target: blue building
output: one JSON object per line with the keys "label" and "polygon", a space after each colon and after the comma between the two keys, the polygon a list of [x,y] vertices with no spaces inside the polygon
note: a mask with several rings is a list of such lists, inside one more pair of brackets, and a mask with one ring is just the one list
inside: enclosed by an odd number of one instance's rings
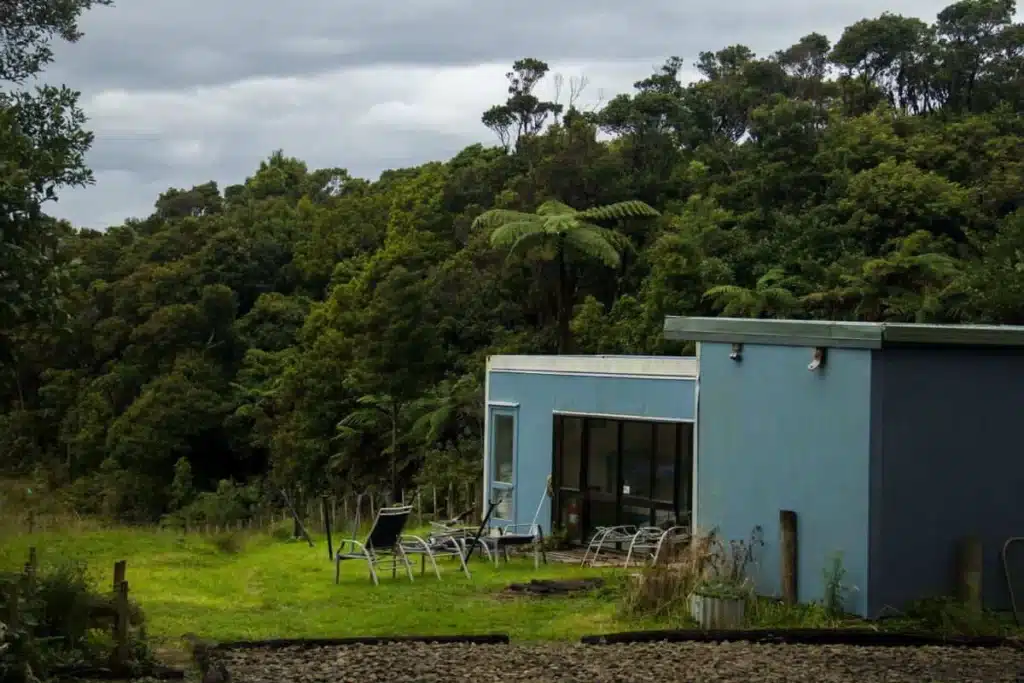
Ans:
{"label": "blue building", "polygon": [[983,543],[983,597],[988,608],[1009,606],[999,552],[1007,537],[1024,534],[1024,460],[1018,452],[1018,420],[1024,418],[1024,328],[669,317],[665,325],[667,338],[697,342],[697,358],[587,357],[494,357],[488,367],[485,484],[492,490],[512,490],[500,516],[515,523],[532,522],[550,474],[554,484],[554,507],[543,501],[537,519],[545,529],[566,528],[580,540],[596,525],[688,518],[697,529],[716,529],[726,539],[744,539],[760,526],[765,544],[758,554],[755,576],[760,593],[780,593],[779,510],[796,511],[799,530],[798,587],[800,600],[819,600],[825,592],[825,570],[837,555],[842,558],[852,611],[869,617],[917,598],[951,594],[953,558],[959,540],[972,535]]}
{"label": "blue building", "polygon": [[[697,362],[692,358],[598,356],[494,356],[487,361],[484,486],[493,499],[502,501],[493,514],[496,523],[528,524],[536,520],[548,534],[553,527],[566,530],[573,540],[582,541],[595,526],[619,523],[652,523],[685,518],[691,508],[693,435],[695,418]],[[554,501],[545,496],[549,475],[553,481]]]}

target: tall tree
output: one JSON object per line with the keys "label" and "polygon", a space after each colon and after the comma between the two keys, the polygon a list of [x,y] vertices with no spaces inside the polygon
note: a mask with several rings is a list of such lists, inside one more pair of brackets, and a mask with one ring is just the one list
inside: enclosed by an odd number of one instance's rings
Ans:
{"label": "tall tree", "polygon": [[22,322],[42,319],[56,314],[61,284],[57,271],[57,248],[67,228],[42,212],[45,203],[56,200],[59,188],[92,183],[92,176],[83,159],[93,139],[83,128],[85,118],[78,106],[78,93],[65,87],[42,86],[30,91],[23,85],[41,74],[53,60],[52,41],[59,38],[72,43],[82,37],[77,24],[80,14],[95,5],[109,5],[112,0],[4,0],[0,6],[0,365],[8,365],[15,359],[11,332]]}
{"label": "tall tree", "polygon": [[545,260],[553,260],[557,269],[557,289],[558,353],[567,353],[571,346],[570,322],[575,299],[573,266],[582,259],[595,259],[612,268],[620,265],[620,255],[627,243],[621,234],[596,224],[601,221],[614,221],[635,217],[654,217],[660,215],[654,208],[639,200],[630,200],[579,211],[559,201],[549,200],[541,205],[534,214],[502,209],[492,209],[475,218],[474,227],[494,229],[491,235],[491,244],[498,248],[508,249],[510,255],[522,256],[536,249]]}

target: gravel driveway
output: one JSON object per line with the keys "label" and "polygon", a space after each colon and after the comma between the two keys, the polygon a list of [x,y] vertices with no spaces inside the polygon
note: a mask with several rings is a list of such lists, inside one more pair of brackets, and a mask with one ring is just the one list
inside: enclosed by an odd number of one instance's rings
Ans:
{"label": "gravel driveway", "polygon": [[846,646],[770,645],[739,643],[675,643],[592,646],[565,644],[494,645],[398,643],[383,645],[226,651],[216,654],[226,662],[234,683],[405,682],[448,682],[481,683],[514,681],[559,682],[669,682],[698,681],[715,682],[790,681],[795,683],[944,682],[1015,683],[1024,679],[1024,652],[1016,649],[963,649],[940,647],[906,648],[869,648]]}

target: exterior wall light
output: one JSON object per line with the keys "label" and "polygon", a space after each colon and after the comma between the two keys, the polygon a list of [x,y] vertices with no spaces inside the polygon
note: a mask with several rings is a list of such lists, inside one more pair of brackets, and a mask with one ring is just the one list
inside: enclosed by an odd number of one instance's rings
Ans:
{"label": "exterior wall light", "polygon": [[729,358],[734,361],[738,362],[742,361],[742,353],[743,345],[739,343],[733,343],[731,347],[731,352]]}
{"label": "exterior wall light", "polygon": [[823,367],[826,362],[826,349],[823,347],[815,347],[813,351],[811,363],[808,365],[807,369],[813,372]]}

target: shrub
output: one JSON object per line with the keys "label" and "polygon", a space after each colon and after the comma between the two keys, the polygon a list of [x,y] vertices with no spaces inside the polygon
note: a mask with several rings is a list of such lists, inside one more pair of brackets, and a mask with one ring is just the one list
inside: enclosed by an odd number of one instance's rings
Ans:
{"label": "shrub", "polygon": [[[29,582],[24,575],[16,573],[0,573],[0,614],[17,614],[17,624],[4,624],[0,638],[0,683],[26,683],[46,678],[59,667],[72,665],[81,666],[106,666],[111,652],[109,640],[96,636],[109,632],[116,614],[113,594],[97,593],[89,584],[85,564],[70,562],[38,572],[34,581]],[[131,648],[137,663],[152,662],[142,628],[143,622],[142,612],[136,604],[130,604],[129,624],[137,628],[132,634]]]}
{"label": "shrub", "polygon": [[748,541],[734,540],[726,544],[719,538],[716,531],[695,535],[686,543],[675,546],[661,564],[646,568],[634,576],[624,595],[623,608],[627,615],[663,616],[679,613],[688,613],[688,602],[691,595],[698,594],[714,597],[733,598],[750,598],[754,594],[747,573],[748,565],[755,561],[755,549],[761,545],[760,527],[755,527]]}
{"label": "shrub", "polygon": [[687,601],[697,586],[710,576],[717,540],[713,532],[707,535],[693,537],[685,544],[676,545],[667,555],[665,561],[634,574],[626,588],[623,601],[623,610],[629,616],[665,616],[686,610]]}
{"label": "shrub", "polygon": [[222,480],[215,491],[200,493],[193,498],[185,492],[184,474],[181,474],[178,484],[180,491],[176,494],[182,501],[192,499],[188,504],[163,518],[162,523],[166,526],[179,528],[207,525],[224,527],[251,519],[260,502],[262,495],[258,486],[238,484],[227,480]]}
{"label": "shrub", "polygon": [[225,554],[239,554],[245,547],[246,538],[243,533],[235,531],[225,531],[213,536],[211,542],[217,550]]}

